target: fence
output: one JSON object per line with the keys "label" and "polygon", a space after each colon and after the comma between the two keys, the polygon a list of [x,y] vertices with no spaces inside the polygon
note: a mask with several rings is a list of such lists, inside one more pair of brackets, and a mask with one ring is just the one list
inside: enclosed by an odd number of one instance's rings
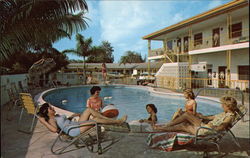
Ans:
{"label": "fence", "polygon": [[241,100],[241,95],[239,92],[240,89],[243,92],[245,100],[249,102],[249,80],[229,80],[231,81],[225,80],[216,79],[198,78],[179,78],[175,77],[157,76],[155,86],[157,87],[170,89],[179,91],[184,89],[187,88],[192,88],[194,92],[201,88],[208,88],[206,87],[213,88],[229,88],[233,91],[211,90],[206,90],[201,93],[201,95],[208,96],[216,97],[220,97],[225,95],[229,95],[233,96],[238,99],[236,100]]}

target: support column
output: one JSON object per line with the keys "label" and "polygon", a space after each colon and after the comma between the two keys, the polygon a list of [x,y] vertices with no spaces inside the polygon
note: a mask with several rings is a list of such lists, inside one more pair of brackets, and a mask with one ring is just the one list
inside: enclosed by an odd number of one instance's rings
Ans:
{"label": "support column", "polygon": [[226,75],[227,79],[226,77],[227,83],[227,85],[230,89],[231,85],[231,50],[227,50],[227,56],[226,57],[227,61],[226,59],[227,63],[226,61],[227,65],[227,73],[226,71],[227,77]]}
{"label": "support column", "polygon": [[166,42],[167,44],[167,39],[164,39],[163,42],[164,54],[163,52],[164,58],[164,63],[167,63],[167,58],[166,60],[167,53],[167,49]]}
{"label": "support column", "polygon": [[232,36],[232,18],[230,14],[227,14],[227,36],[225,37],[229,37],[227,39],[227,44],[230,44],[231,43],[230,40]]}
{"label": "support column", "polygon": [[188,74],[189,82],[188,86],[190,86],[187,88],[192,88],[191,85],[192,87],[191,82],[192,84],[192,78],[191,73],[192,75],[191,71],[192,57],[190,54],[189,56],[188,60],[189,58],[188,63],[188,70],[189,76]]}
{"label": "support column", "polygon": [[[148,57],[150,56],[151,50],[151,40],[148,40]],[[149,57],[148,60],[148,65],[147,66],[148,72],[150,75],[150,62]]]}
{"label": "support column", "polygon": [[[190,55],[188,55],[188,71],[189,75],[188,73],[189,83],[189,88],[193,88],[191,87],[192,85],[191,86],[192,83],[192,75],[191,70],[192,60],[192,56]],[[189,45],[189,51],[193,50],[192,34],[192,29],[190,26],[189,30],[188,34],[189,32],[189,39],[188,37]]]}
{"label": "support column", "polygon": [[189,39],[188,37],[189,45],[189,51],[193,50],[193,46],[192,35],[192,28],[190,26],[189,30],[188,35],[189,33]]}

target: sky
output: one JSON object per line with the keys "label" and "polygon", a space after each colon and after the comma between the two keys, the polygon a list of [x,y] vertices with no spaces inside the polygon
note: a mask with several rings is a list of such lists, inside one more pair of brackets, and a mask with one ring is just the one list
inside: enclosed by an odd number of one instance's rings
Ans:
{"label": "sky", "polygon": [[[91,20],[86,20],[89,26],[87,29],[80,32],[85,38],[91,37],[93,40],[93,46],[101,45],[102,41],[109,41],[114,50],[113,54],[115,63],[118,63],[121,57],[124,56],[126,51],[134,51],[141,54],[142,58],[147,57],[147,40],[143,40],[142,37],[151,33],[159,30],[206,11],[218,6],[229,2],[231,0],[86,0],[88,7],[88,11],[85,16]],[[75,49],[76,46],[75,35],[72,35],[71,39],[65,38],[54,43],[53,46],[60,51],[67,49]],[[162,42],[157,42],[151,41],[151,49],[162,48]],[[68,54],[69,59],[83,59],[75,55]]]}

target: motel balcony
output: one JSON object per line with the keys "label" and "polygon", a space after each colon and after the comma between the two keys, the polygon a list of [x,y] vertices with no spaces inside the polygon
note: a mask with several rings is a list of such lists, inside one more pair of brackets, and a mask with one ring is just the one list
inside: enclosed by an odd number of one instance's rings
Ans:
{"label": "motel balcony", "polygon": [[[229,36],[228,33],[222,34],[215,36],[205,36],[203,39],[201,35],[200,38],[192,39],[188,42],[183,42],[183,40],[182,39],[181,44],[177,44],[176,41],[178,41],[173,39],[173,42],[172,49],[167,48],[164,52],[164,48],[160,48],[156,49],[150,51],[149,56],[148,54],[149,59],[158,59],[165,58],[167,54],[167,56],[172,57],[170,56],[183,55],[187,55],[194,52],[205,51],[210,52],[229,50],[232,48],[239,48],[237,49],[244,48],[249,48],[249,29],[245,29],[247,30],[241,30],[236,32],[232,32]],[[179,45],[181,46],[176,46]]]}

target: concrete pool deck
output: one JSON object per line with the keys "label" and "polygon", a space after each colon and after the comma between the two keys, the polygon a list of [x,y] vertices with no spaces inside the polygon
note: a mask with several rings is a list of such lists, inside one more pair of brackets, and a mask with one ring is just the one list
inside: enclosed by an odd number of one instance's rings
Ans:
{"label": "concrete pool deck", "polygon": [[[120,158],[135,157],[142,158],[146,157],[150,158],[173,157],[189,157],[196,158],[202,157],[202,153],[203,147],[188,147],[187,149],[183,149],[170,152],[165,152],[157,150],[151,149],[147,146],[146,142],[147,134],[121,133],[109,132],[110,135],[121,138],[118,142],[112,145],[110,149],[105,152],[101,155],[95,153],[91,153],[85,148],[70,152],[60,155],[53,155],[50,150],[50,148],[57,135],[49,131],[38,121],[36,121],[34,130],[32,134],[28,134],[22,133],[17,131],[17,125],[18,117],[20,112],[20,108],[16,108],[10,111],[9,111],[7,106],[3,106],[1,109],[1,158],[20,158],[24,157],[31,158],[38,158],[36,157],[45,158],[91,158],[113,158],[111,157]],[[220,145],[223,153],[229,153],[223,157],[250,157],[250,150],[249,117],[249,110],[247,114],[244,118],[245,121],[240,121],[231,129],[239,141],[242,148],[239,150],[230,137],[231,136],[226,136],[222,141]],[[31,117],[26,117],[28,121],[22,121],[21,127],[27,129],[27,125],[30,125],[31,121]],[[218,157],[217,152],[211,152],[209,157]],[[171,91],[162,89],[158,89],[160,91],[173,93]],[[214,146],[210,146],[212,151],[216,149]],[[11,120],[7,120],[8,117]],[[195,152],[198,150],[199,152]]]}

